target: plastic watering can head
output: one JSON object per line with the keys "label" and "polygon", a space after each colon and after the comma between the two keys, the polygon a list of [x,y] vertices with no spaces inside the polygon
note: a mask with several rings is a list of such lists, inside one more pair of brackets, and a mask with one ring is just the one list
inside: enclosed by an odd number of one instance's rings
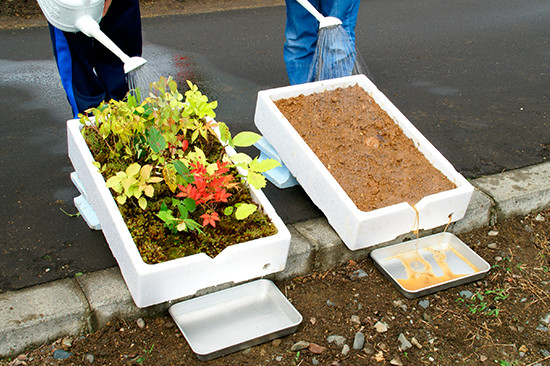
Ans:
{"label": "plastic watering can head", "polygon": [[319,28],[321,29],[326,28],[336,27],[341,25],[342,23],[343,22],[339,19],[335,17],[324,17],[324,18],[320,20],[320,24]]}
{"label": "plastic watering can head", "polygon": [[127,74],[138,69],[148,62],[143,58],[138,56],[135,56],[130,58],[124,63],[124,70],[126,74]]}

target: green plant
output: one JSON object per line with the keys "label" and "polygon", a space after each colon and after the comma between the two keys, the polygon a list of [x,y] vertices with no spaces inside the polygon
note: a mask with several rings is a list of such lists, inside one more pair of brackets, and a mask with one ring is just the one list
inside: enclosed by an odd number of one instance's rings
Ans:
{"label": "green plant", "polygon": [[518,362],[520,361],[507,362],[509,361],[503,360],[495,360],[495,362],[499,364],[501,366],[513,366],[521,364]]}
{"label": "green plant", "polygon": [[[481,293],[478,291],[472,295],[470,299],[458,298],[456,302],[465,304],[468,309],[470,314],[483,314],[498,317],[500,313],[497,303],[507,299],[510,296],[507,289],[498,288],[494,290],[488,290]],[[491,295],[493,295],[492,297],[493,303],[490,303],[487,298]]]}
{"label": "green plant", "polygon": [[71,214],[67,212],[61,208],[60,209],[66,216],[73,217],[79,217],[81,216],[80,212],[77,212],[73,214]]}
{"label": "green plant", "polygon": [[486,295],[495,295],[494,298],[495,301],[499,301],[506,300],[509,296],[508,290],[506,289],[496,288],[498,289],[492,290],[488,290],[483,293]]}
{"label": "green plant", "polygon": [[138,200],[139,206],[143,209],[147,207],[147,202],[143,194],[148,197],[153,197],[154,193],[154,188],[153,184],[162,181],[162,178],[157,176],[151,176],[153,166],[148,164],[141,167],[139,163],[133,163],[127,167],[125,171],[118,172],[107,180],[106,184],[108,188],[112,188],[115,192],[119,194],[116,199],[121,204],[126,203],[126,200],[133,197]]}
{"label": "green plant", "polygon": [[517,264],[516,267],[520,272],[523,272],[523,270],[526,265],[521,263],[521,262]]}
{"label": "green plant", "polygon": [[[175,81],[170,78],[162,78],[151,85],[151,94],[141,104],[133,93],[129,93],[123,101],[110,101],[88,111],[94,118],[81,114],[82,133],[95,159],[95,164],[103,175],[116,200],[144,260],[151,263],[203,251],[213,256],[226,246],[223,236],[237,229],[242,230],[233,236],[233,240],[247,240],[273,234],[275,229],[250,196],[247,184],[259,190],[267,184],[262,173],[279,165],[277,161],[270,159],[260,161],[243,153],[236,153],[230,159],[225,148],[245,147],[253,145],[261,136],[253,132],[245,131],[232,136],[227,125],[214,120],[217,102],[211,102],[199,91],[197,86],[188,81],[189,88],[183,95],[179,92]],[[265,230],[258,230],[265,225]]]}
{"label": "green plant", "polygon": [[150,349],[145,349],[145,354],[142,356],[137,358],[136,361],[137,363],[141,364],[145,361],[146,357],[147,356],[151,354],[153,350],[154,346],[154,345],[155,344],[151,345]]}

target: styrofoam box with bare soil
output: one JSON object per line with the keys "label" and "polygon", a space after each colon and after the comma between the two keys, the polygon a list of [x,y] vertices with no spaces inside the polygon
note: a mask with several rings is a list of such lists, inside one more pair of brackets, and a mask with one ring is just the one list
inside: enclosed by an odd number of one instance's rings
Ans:
{"label": "styrofoam box with bare soil", "polygon": [[[414,126],[370,80],[364,75],[353,76],[264,90],[258,93],[255,115],[255,124],[263,135],[275,149],[282,160],[314,203],[318,206],[345,244],[352,250],[356,250],[393,240],[398,236],[419,229],[431,229],[460,219],[464,216],[473,192],[473,187]],[[362,87],[388,114],[433,166],[444,174],[451,182],[455,183],[456,188],[424,197],[414,207],[405,202],[366,212],[360,211],[350,198],[276,106],[274,102],[283,99],[312,94],[355,85]]]}
{"label": "styrofoam box with bare soil", "polygon": [[[254,199],[268,215],[279,231],[275,235],[229,246],[213,259],[203,253],[193,255],[156,264],[148,264],[143,261],[137,248],[103,177],[92,163],[93,158],[81,133],[81,125],[79,120],[71,120],[67,122],[68,128],[68,150],[70,159],[85,191],[90,204],[97,215],[104,235],[121,271],[122,275],[137,306],[141,308],[194,295],[199,290],[228,283],[239,283],[280,271],[285,269],[290,242],[290,233],[262,191],[251,188],[251,193]],[[228,154],[232,155],[236,152],[228,147]]]}

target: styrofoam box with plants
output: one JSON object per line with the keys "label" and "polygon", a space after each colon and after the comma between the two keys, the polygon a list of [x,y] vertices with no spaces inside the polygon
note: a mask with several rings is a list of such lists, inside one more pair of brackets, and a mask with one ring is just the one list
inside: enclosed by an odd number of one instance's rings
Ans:
{"label": "styrofoam box with plants", "polygon": [[[104,235],[113,254],[120,268],[121,272],[136,305],[141,308],[194,295],[199,290],[228,283],[238,283],[281,271],[285,269],[290,242],[290,233],[262,191],[251,188],[251,193],[254,199],[268,215],[279,231],[275,235],[229,246],[213,259],[203,253],[193,255],[156,264],[148,264],[143,261],[110,191],[106,186],[104,178],[92,164],[93,157],[81,133],[81,125],[79,120],[71,120],[67,122],[68,128],[68,150],[70,159],[85,191],[90,204],[97,215]],[[236,151],[228,147],[227,153],[232,156]]]}
{"label": "styrofoam box with plants", "polygon": [[[464,216],[474,188],[413,125],[371,81],[364,75],[353,76],[264,90],[258,93],[255,115],[255,124],[263,135],[275,149],[282,160],[314,203],[318,206],[345,244],[352,250],[360,249],[393,240],[398,236],[419,229],[431,229],[460,219]],[[350,198],[276,106],[275,101],[303,95],[309,95],[335,89],[358,85],[371,95],[377,104],[383,108],[433,166],[440,171],[451,181],[456,184],[456,188],[424,197],[414,207],[405,202],[366,212],[360,211]]]}

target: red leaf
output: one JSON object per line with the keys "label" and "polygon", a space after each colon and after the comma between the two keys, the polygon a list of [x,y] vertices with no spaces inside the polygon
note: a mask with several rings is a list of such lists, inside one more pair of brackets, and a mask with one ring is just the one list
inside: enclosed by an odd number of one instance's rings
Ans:
{"label": "red leaf", "polygon": [[214,212],[212,214],[206,213],[200,216],[203,220],[203,227],[207,227],[205,226],[210,225],[213,227],[217,226],[216,225],[216,221],[220,221],[218,213]]}

